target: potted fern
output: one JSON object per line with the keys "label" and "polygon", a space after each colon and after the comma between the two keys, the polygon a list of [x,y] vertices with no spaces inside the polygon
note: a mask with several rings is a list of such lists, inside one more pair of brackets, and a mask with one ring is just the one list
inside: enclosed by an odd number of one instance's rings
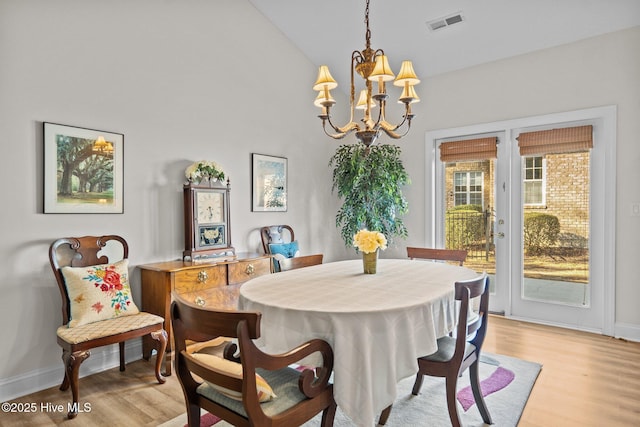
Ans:
{"label": "potted fern", "polygon": [[401,217],[408,212],[408,204],[402,192],[402,186],[411,183],[400,158],[401,151],[399,147],[394,145],[375,145],[367,147],[362,144],[340,145],[328,164],[333,168],[332,180],[333,180],[332,192],[337,192],[343,203],[336,216],[336,226],[341,229],[341,236],[347,246],[352,246],[354,235],[360,230],[365,229],[382,233],[391,241],[396,237],[407,237],[407,230]]}

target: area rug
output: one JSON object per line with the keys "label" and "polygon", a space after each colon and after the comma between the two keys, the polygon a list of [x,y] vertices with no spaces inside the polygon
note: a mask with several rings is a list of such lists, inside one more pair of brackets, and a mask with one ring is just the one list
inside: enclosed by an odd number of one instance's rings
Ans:
{"label": "area rug", "polygon": [[[480,370],[481,388],[494,425],[502,427],[515,427],[518,423],[541,368],[540,364],[505,356],[484,353],[481,359]],[[450,425],[446,403],[444,378],[425,377],[419,396],[413,396],[411,392],[415,377],[410,377],[399,382],[397,386],[397,397],[386,425],[390,427],[422,426],[437,427]],[[458,408],[463,424],[467,427],[485,426],[473,399],[469,384],[467,371],[458,381]],[[201,420],[201,427],[226,427],[231,425],[207,413],[203,413]],[[351,427],[355,425],[338,407],[334,425],[340,427]],[[183,427],[186,423],[186,413],[162,425],[162,427]],[[304,425],[304,427],[320,426],[320,415]]]}

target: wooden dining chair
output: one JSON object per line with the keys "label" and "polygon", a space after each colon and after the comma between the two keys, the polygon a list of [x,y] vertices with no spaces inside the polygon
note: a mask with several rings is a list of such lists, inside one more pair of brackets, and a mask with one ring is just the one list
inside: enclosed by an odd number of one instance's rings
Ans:
{"label": "wooden dining chair", "polygon": [[[166,380],[159,374],[167,343],[167,334],[163,327],[164,319],[156,315],[139,311],[132,298],[128,278],[128,246],[124,238],[115,235],[60,238],[52,243],[49,250],[49,257],[62,299],[62,324],[57,330],[57,342],[63,348],[64,378],[59,390],[65,391],[71,386],[73,403],[68,413],[68,418],[75,418],[78,412],[79,392],[79,367],[90,355],[90,349],[118,343],[120,358],[120,371],[125,371],[125,360],[124,345],[127,340],[149,335],[156,341],[155,377],[161,385]],[[108,245],[115,249],[111,253],[104,249]]]}
{"label": "wooden dining chair", "polygon": [[294,232],[291,226],[287,225],[271,225],[269,226],[265,226],[260,228],[262,247],[265,254],[270,254],[271,252],[269,248],[269,243],[290,243],[295,241],[295,237]]}
{"label": "wooden dining chair", "polygon": [[316,265],[322,264],[323,260],[323,254],[316,254],[312,255],[301,256],[292,258],[287,258],[278,260],[279,266],[279,271],[284,271]]}
{"label": "wooden dining chair", "polygon": [[[487,424],[493,424],[491,417],[481,392],[479,377],[479,366],[481,348],[486,334],[488,317],[489,291],[489,280],[486,274],[471,280],[455,282],[455,300],[460,302],[459,312],[455,337],[447,336],[438,339],[438,348],[435,353],[418,358],[418,371],[412,392],[413,395],[418,395],[425,375],[445,378],[447,406],[452,427],[460,427],[462,424],[458,413],[456,400],[457,382],[458,377],[468,368],[472,392],[477,406],[483,420]],[[469,310],[475,311],[470,303],[470,299],[480,296],[480,303],[474,320],[469,320]],[[383,425],[387,420],[391,410],[390,405],[381,414],[379,424]]]}
{"label": "wooden dining chair", "polygon": [[[200,407],[235,426],[288,426],[301,425],[322,411],[322,427],[332,426],[337,406],[333,396],[333,386],[329,381],[333,368],[333,351],[326,341],[318,339],[311,340],[287,352],[276,355],[267,354],[258,349],[252,340],[260,337],[261,313],[253,311],[239,311],[207,309],[176,299],[171,305],[171,316],[175,342],[175,369],[185,397],[189,427],[200,427]],[[218,337],[236,338],[238,345],[229,342],[223,352],[223,357],[189,351],[188,345],[196,342],[212,340]],[[309,368],[295,369],[289,366],[313,354],[319,354],[322,359],[321,365],[314,370]],[[234,356],[239,349],[239,356]]]}
{"label": "wooden dining chair", "polygon": [[447,261],[456,262],[462,267],[467,257],[467,250],[447,249],[424,248],[420,247],[407,247],[407,254],[410,259],[417,259],[415,258],[442,261]]}
{"label": "wooden dining chair", "polygon": [[269,225],[260,228],[262,246],[265,254],[272,256],[271,273],[279,272],[279,260],[286,258],[298,257],[300,254],[298,243],[295,239],[295,235],[291,226],[287,225]]}

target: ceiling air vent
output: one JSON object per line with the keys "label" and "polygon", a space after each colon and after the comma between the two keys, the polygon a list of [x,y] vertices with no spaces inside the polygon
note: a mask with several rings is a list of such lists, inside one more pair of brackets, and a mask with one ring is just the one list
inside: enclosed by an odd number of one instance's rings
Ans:
{"label": "ceiling air vent", "polygon": [[427,22],[427,25],[431,31],[436,31],[441,30],[450,26],[456,24],[460,23],[464,21],[464,17],[460,11],[455,13],[447,16],[432,20]]}

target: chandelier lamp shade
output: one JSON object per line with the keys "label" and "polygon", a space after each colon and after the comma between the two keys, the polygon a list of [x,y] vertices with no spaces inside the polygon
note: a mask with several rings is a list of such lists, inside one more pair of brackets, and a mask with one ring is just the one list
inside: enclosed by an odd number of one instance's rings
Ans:
{"label": "chandelier lamp shade", "polygon": [[[320,119],[325,133],[332,138],[341,139],[354,131],[357,140],[368,147],[374,143],[382,132],[394,139],[399,139],[408,133],[414,115],[411,110],[411,104],[420,102],[414,88],[420,81],[414,71],[412,62],[407,60],[403,61],[398,75],[396,76],[389,65],[387,57],[382,49],[375,50],[371,49],[371,32],[369,28],[369,0],[366,0],[365,23],[366,27],[365,40],[365,49],[361,51],[354,51],[351,56],[350,85],[350,118],[348,123],[342,126],[336,126],[331,119],[331,109],[336,103],[330,92],[338,86],[326,65],[320,66],[317,79],[313,87],[318,94],[313,104],[321,109]],[[386,83],[393,81],[393,85],[403,88],[397,103],[404,104],[404,115],[398,124],[389,123],[386,118],[386,108],[389,97],[386,91]],[[365,88],[361,90],[356,102],[355,72],[363,78]],[[355,121],[356,110],[362,110],[363,116],[359,123]]]}

